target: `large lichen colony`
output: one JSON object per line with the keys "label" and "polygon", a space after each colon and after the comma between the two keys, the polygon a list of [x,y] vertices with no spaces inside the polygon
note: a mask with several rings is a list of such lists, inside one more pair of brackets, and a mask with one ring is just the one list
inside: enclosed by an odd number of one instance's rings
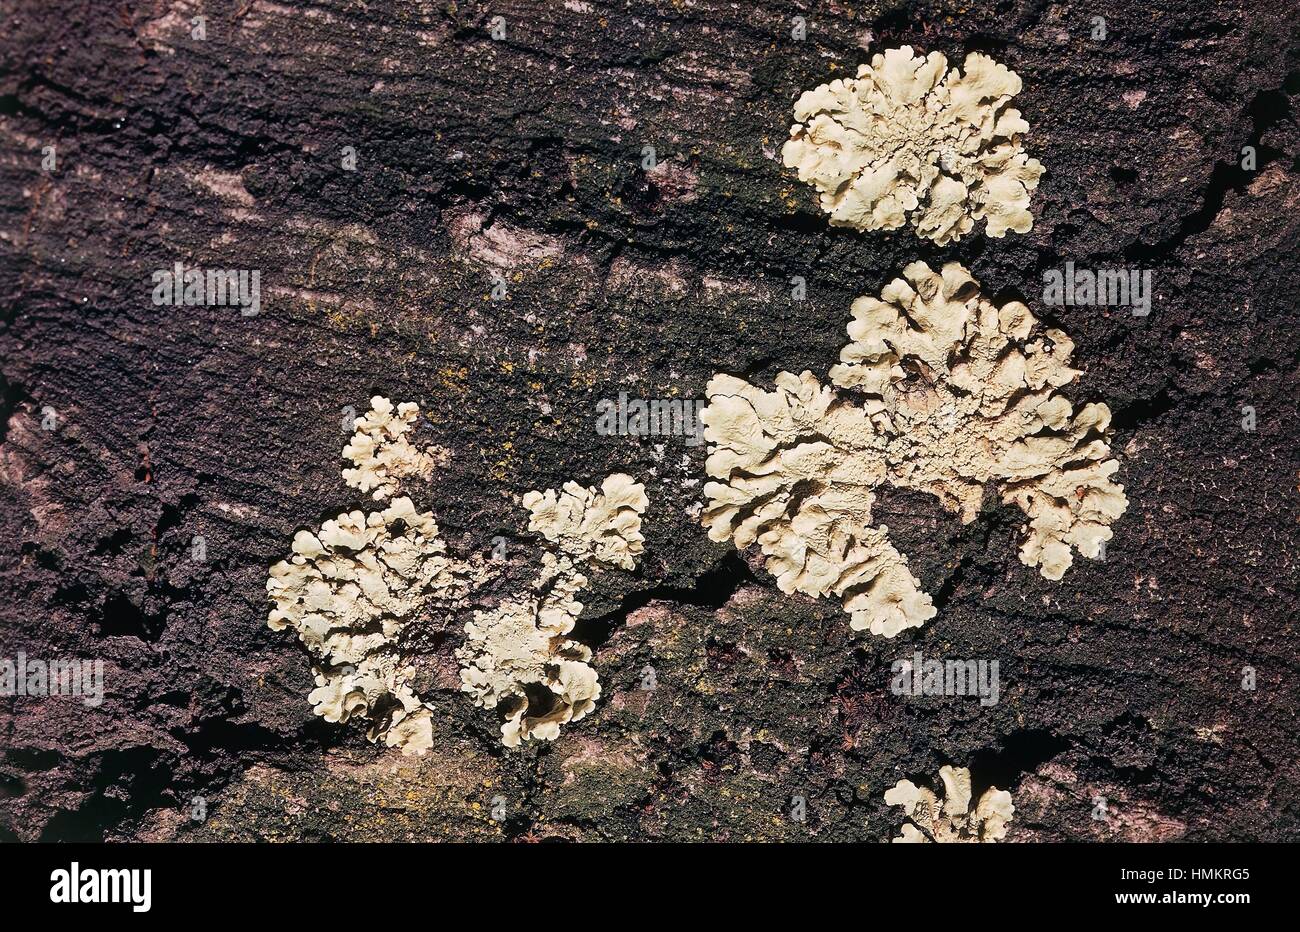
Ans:
{"label": "large lichen colony", "polygon": [[965,269],[952,262],[937,273],[918,261],[885,288],[880,298],[862,297],[853,304],[848,343],[823,386],[811,372],[778,374],[771,392],[729,375],[716,375],[707,385],[708,406],[702,415],[710,448],[703,520],[713,540],[731,540],[742,550],[757,542],[782,591],[840,598],[854,628],[889,637],[929,620],[936,611],[882,526],[871,526],[875,489],[884,484],[930,493],[965,522],[973,521],[988,485],[1028,516],[1020,558],[1050,579],[1059,579],[1071,564],[1074,550],[1095,559],[1126,503],[1106,437],[1111,415],[1104,403],[1075,407],[1057,390],[1081,374],[1069,365],[1073,345],[1061,330],[1041,328],[1023,303],[991,304]]}

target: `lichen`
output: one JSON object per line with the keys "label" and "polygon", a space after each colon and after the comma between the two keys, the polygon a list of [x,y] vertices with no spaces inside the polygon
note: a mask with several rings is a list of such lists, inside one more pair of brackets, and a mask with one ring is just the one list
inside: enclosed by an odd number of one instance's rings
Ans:
{"label": "lichen", "polygon": [[[432,513],[418,512],[409,497],[397,497],[379,512],[344,511],[315,531],[301,530],[294,537],[291,556],[271,566],[266,590],[273,604],[267,623],[274,631],[292,627],[312,656],[315,687],[308,696],[315,713],[332,722],[366,719],[369,739],[421,755],[432,745],[432,706],[413,691],[414,661],[402,633],[418,617],[450,618],[469,607],[493,571],[478,554],[462,561],[448,554]],[[462,687],[478,706],[503,710],[502,741],[511,748],[526,739],[555,739],[560,725],[581,718],[592,709],[601,692],[589,647],[567,638],[583,608],[575,597],[588,583],[584,571],[604,564],[631,569],[643,548],[639,519],[648,504],[643,487],[624,474],[606,477],[600,492],[568,482],[561,491],[529,492],[522,501],[530,512],[530,528],[548,541],[540,572],[525,594],[505,599],[494,611],[476,611],[456,656],[462,665]],[[348,484],[383,499],[397,490],[399,478],[417,474],[427,478],[434,461],[411,445],[406,435],[418,416],[418,406],[376,396],[343,455],[358,465],[342,472]]]}
{"label": "lichen", "polygon": [[795,121],[783,150],[784,165],[797,169],[799,180],[813,184],[832,224],[864,230],[893,230],[910,220],[918,235],[943,245],[959,239],[984,219],[988,236],[1001,238],[1007,230],[1023,233],[1033,227],[1029,204],[1044,167],[1025,153],[1020,142],[1029,125],[1008,102],[1022,89],[1019,76],[979,52],[967,56],[962,70],[947,70],[947,58],[936,51],[921,59],[906,45],[874,56],[869,65],[861,65],[856,78],[838,79],[801,95],[794,108]]}
{"label": "lichen", "polygon": [[413,670],[399,643],[402,631],[419,613],[435,606],[448,614],[465,605],[468,594],[486,577],[481,559],[462,561],[449,557],[432,514],[417,512],[409,498],[399,496],[384,510],[366,514],[360,511],[345,512],[323,523],[318,532],[300,531],[294,537],[291,557],[272,566],[266,589],[274,605],[267,624],[277,631],[291,626],[313,657],[315,688],[308,696],[314,712],[331,722],[346,722],[355,717],[369,720],[368,737],[412,754],[422,754],[432,742],[430,711],[409,686]]}
{"label": "lichen", "polygon": [[383,500],[399,492],[402,479],[412,477],[428,478],[434,466],[434,459],[430,454],[415,447],[406,436],[418,417],[418,404],[407,402],[394,406],[390,400],[381,396],[371,398],[371,410],[365,415],[355,419],[354,434],[342,451],[342,456],[354,463],[354,468],[345,468],[342,473],[346,484],[371,495],[376,500]]}
{"label": "lichen", "polygon": [[1081,374],[1068,366],[1074,344],[1056,328],[1037,331],[1034,315],[1018,301],[995,308],[965,269],[952,262],[939,273],[916,261],[884,289],[880,300],[866,296],[853,303],[850,342],[829,374],[835,387],[820,384],[811,372],[778,374],[770,393],[731,375],[715,375],[706,388],[709,403],[702,415],[710,448],[706,469],[710,477],[702,519],[714,541],[733,540],[740,550],[758,543],[782,591],[841,598],[852,628],[889,637],[932,618],[936,610],[882,526],[871,527],[876,487],[886,485],[928,492],[966,523],[974,520],[989,485],[1028,516],[1020,559],[1055,581],[1071,566],[1074,550],[1095,559],[1127,505],[1106,438],[1111,415],[1105,404],[1086,404],[1078,411],[1056,390]]}
{"label": "lichen", "polygon": [[583,608],[576,598],[589,582],[583,571],[605,564],[631,570],[644,545],[640,530],[641,516],[648,503],[643,486],[621,473],[605,479],[600,491],[569,482],[560,491],[529,492],[522,501],[531,513],[529,527],[556,548],[544,554],[542,570],[526,595],[506,600],[494,611],[476,612],[474,621],[466,625],[466,641],[458,651],[463,687],[478,705],[503,711],[502,742],[511,748],[528,739],[554,740],[561,725],[581,718],[593,709],[601,691],[589,648],[567,638]]}
{"label": "lichen", "polygon": [[540,533],[563,553],[579,564],[605,563],[630,570],[634,567],[636,558],[643,550],[644,539],[640,533],[641,516],[648,503],[643,486],[624,474],[615,474],[606,478],[599,493],[593,488],[585,488],[574,482],[567,482],[560,493],[550,490],[543,492],[533,491],[524,496],[523,505],[530,510],[530,530]]}
{"label": "lichen", "polygon": [[887,805],[902,807],[907,818],[913,821],[902,825],[901,834],[891,841],[898,843],[993,843],[1004,839],[1015,812],[1011,793],[991,787],[982,794],[974,809],[970,810],[971,790],[971,775],[968,769],[943,766],[938,773],[945,789],[942,806],[930,789],[918,787],[908,780],[901,780],[883,795]]}

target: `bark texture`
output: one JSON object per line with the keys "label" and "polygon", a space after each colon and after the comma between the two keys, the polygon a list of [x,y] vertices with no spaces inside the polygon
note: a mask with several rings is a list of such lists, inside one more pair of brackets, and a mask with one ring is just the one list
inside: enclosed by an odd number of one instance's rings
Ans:
{"label": "bark texture", "polygon": [[[1015,795],[1009,840],[1296,839],[1300,833],[1298,380],[1300,263],[1300,57],[1295,4],[1235,2],[732,3],[523,0],[472,2],[2,0],[0,43],[0,656],[102,658],[107,697],[97,708],[66,697],[0,697],[0,837],[11,839],[886,839],[901,822],[881,797],[899,778],[927,779],[950,761]],[[826,372],[843,344],[849,306],[917,260],[963,262],[991,295],[1020,298],[1077,342],[1075,400],[1110,403],[1129,506],[1101,563],[1082,560],[1057,584],[1017,561],[1018,512],[991,499],[967,527],[922,495],[890,495],[879,512],[940,610],[933,623],[891,641],[854,636],[836,603],[782,595],[766,572],[697,526],[705,448],[673,439],[598,436],[594,405],[603,397],[698,398],[715,371],[767,385],[778,370]],[[575,636],[593,648],[604,692],[595,712],[543,746],[501,749],[496,718],[455,690],[459,618],[429,636],[426,692],[436,703],[433,753],[414,762],[311,715],[309,657],[291,634],[266,628],[265,576],[298,529],[364,502],[340,480],[343,414],[377,394],[421,403],[420,438],[449,452],[430,483],[412,491],[463,554],[506,538],[508,567],[490,605],[536,567],[520,494],[624,471],[647,483],[646,553],[637,572],[597,575]],[[1022,76],[1027,149],[1046,166],[1031,233],[936,247],[905,230],[866,234],[828,227],[809,190],[778,163],[794,96],[904,42],[951,58],[984,50]],[[1153,270],[1153,309],[1042,306],[1042,272],[1065,263]],[[913,653],[1000,661],[1001,701],[891,695],[890,663]],[[262,311],[153,305],[151,273],[175,264],[261,270]],[[790,301],[791,277],[807,279],[807,301]],[[791,39],[792,17],[807,18],[807,40]]]}

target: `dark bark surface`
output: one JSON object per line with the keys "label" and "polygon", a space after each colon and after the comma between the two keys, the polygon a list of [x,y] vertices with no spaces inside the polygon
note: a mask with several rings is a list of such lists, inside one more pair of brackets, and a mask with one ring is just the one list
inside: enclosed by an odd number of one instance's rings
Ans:
{"label": "dark bark surface", "polygon": [[[1015,794],[1011,840],[1293,839],[1300,835],[1297,393],[1300,206],[1300,15],[1291,4],[1177,2],[828,4],[697,2],[120,2],[0,2],[0,656],[103,658],[107,698],[97,709],[70,698],[0,697],[0,837],[14,839],[886,839],[900,822],[880,796],[901,777],[925,780],[950,761]],[[826,372],[843,344],[849,305],[915,260],[963,262],[993,295],[1019,298],[1077,342],[1074,400],[1109,403],[1129,506],[1101,563],[1081,560],[1057,583],[1018,562],[1019,513],[992,498],[968,527],[922,496],[887,495],[880,513],[940,610],[933,623],[889,641],[853,635],[835,602],[782,595],[768,574],[697,526],[705,449],[676,439],[597,436],[595,402],[618,395],[698,398],[715,371],[767,384],[779,370]],[[431,483],[412,492],[462,554],[507,537],[511,572],[525,578],[537,559],[518,495],[625,470],[648,484],[647,551],[638,570],[597,575],[576,635],[592,647],[605,693],[595,712],[546,745],[503,750],[494,713],[473,707],[454,687],[460,618],[431,633],[427,692],[437,707],[434,751],[418,762],[368,744],[358,725],[329,725],[310,714],[310,661],[292,634],[266,628],[265,576],[298,529],[364,502],[340,480],[343,411],[376,393],[421,403],[420,438],[450,451]],[[779,158],[794,96],[904,42],[951,58],[985,50],[1022,76],[1027,150],[1046,166],[1031,233],[937,247],[910,234],[834,230]],[[1152,269],[1156,295],[1147,318],[1116,308],[1042,306],[1041,274],[1065,263]],[[1001,701],[891,695],[890,663],[912,654],[1000,660]],[[153,305],[151,274],[174,264],[261,270],[262,311]],[[790,301],[790,277],[806,277],[808,300]],[[793,16],[808,17],[807,41],[790,39]],[[509,282],[505,301],[490,299],[494,271]],[[190,18],[204,14],[207,39],[192,39]],[[643,171],[646,144],[662,164]]]}

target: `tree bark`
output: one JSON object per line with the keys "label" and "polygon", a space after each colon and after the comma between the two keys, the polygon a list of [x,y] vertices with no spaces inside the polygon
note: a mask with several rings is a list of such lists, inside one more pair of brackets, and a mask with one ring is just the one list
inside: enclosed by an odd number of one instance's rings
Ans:
{"label": "tree bark", "polygon": [[[508,0],[428,3],[149,0],[111,4],[9,0],[0,15],[0,656],[101,658],[106,696],[98,707],[66,697],[0,697],[0,837],[11,839],[887,839],[900,824],[884,790],[952,763],[1015,795],[1010,840],[1295,840],[1300,825],[1297,723],[1297,434],[1300,16],[1291,4],[1163,2],[829,4]],[[778,371],[825,373],[838,356],[852,300],[878,290],[914,259],[963,262],[990,295],[1021,300],[1076,341],[1074,400],[1108,402],[1129,506],[1101,563],[1082,560],[1058,583],[1018,562],[1019,512],[994,500],[966,527],[925,496],[887,495],[880,512],[940,612],[930,625],[889,641],[852,634],[835,602],[782,594],[761,564],[707,538],[698,521],[706,448],[681,439],[600,436],[595,405],[605,397],[698,398],[717,371],[769,386]],[[425,687],[436,708],[434,751],[418,761],[369,744],[357,724],[329,725],[310,713],[310,658],[291,633],[267,628],[266,574],[299,529],[367,502],[339,478],[344,418],[375,394],[421,404],[420,438],[446,452],[433,480],[411,494],[462,555],[507,542],[506,580],[481,598],[489,606],[537,566],[521,494],[625,471],[647,484],[646,552],[637,571],[597,574],[575,636],[593,648],[604,693],[595,711],[551,742],[503,751],[498,716],[458,692],[454,656],[464,618],[433,622]],[[1021,75],[1027,149],[1046,166],[1030,233],[936,247],[905,230],[869,234],[829,227],[812,191],[779,163],[795,96],[903,43],[951,59],[983,50]],[[1119,308],[1042,306],[1042,273],[1065,264],[1151,269],[1156,297],[1146,318]],[[1001,661],[1000,702],[891,695],[890,664],[915,652]],[[154,273],[175,266],[260,271],[261,308],[154,304]]]}

